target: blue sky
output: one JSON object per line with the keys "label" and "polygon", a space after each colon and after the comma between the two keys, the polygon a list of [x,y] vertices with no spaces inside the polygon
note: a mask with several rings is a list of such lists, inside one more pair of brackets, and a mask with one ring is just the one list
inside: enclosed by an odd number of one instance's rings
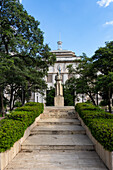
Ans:
{"label": "blue sky", "polygon": [[98,48],[105,45],[105,42],[113,40],[113,0],[20,0],[24,7],[30,15],[34,16],[36,20],[40,21],[40,27],[41,29],[44,33],[44,37],[45,43],[49,44],[51,50],[56,50],[57,48],[57,42],[59,39],[59,32],[61,35],[61,40],[63,43],[62,48],[65,50],[70,50],[74,51],[76,55],[80,55],[84,52],[89,57],[91,57]]}

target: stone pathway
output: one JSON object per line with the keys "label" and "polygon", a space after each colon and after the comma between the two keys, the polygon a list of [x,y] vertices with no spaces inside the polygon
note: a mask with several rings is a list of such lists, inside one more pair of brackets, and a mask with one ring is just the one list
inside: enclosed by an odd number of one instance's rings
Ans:
{"label": "stone pathway", "polygon": [[7,167],[5,170],[12,170],[10,169],[19,170],[72,170],[107,170],[107,169],[94,150],[94,146],[93,144],[86,135],[85,132],[84,128],[80,125],[80,121],[77,118],[75,114],[74,107],[64,107],[60,108],[52,107],[46,107],[44,112],[41,117],[40,121],[37,122],[37,126],[32,130],[30,135],[25,141],[22,145],[22,150],[12,161]]}

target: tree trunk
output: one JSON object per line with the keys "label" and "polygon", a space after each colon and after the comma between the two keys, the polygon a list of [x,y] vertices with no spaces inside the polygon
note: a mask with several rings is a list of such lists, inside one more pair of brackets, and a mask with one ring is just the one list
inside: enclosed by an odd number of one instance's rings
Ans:
{"label": "tree trunk", "polygon": [[22,107],[25,103],[25,91],[23,87],[22,90]]}
{"label": "tree trunk", "polygon": [[112,114],[112,98],[110,98],[108,104],[110,114],[111,112]]}
{"label": "tree trunk", "polygon": [[84,95],[82,93],[82,104],[84,101]]}
{"label": "tree trunk", "polygon": [[11,112],[13,108],[12,108],[13,96],[13,86],[11,86],[11,90],[10,103],[10,110]]}
{"label": "tree trunk", "polygon": [[109,102],[108,106],[109,108],[109,112],[112,113],[112,111],[110,101]]}
{"label": "tree trunk", "polygon": [[89,94],[89,96],[94,105],[96,105],[95,101],[91,94]]}
{"label": "tree trunk", "polygon": [[15,95],[14,95],[12,103],[13,104],[12,109],[14,109],[15,99]]}
{"label": "tree trunk", "polygon": [[96,101],[98,107],[98,92],[96,95],[96,100],[97,102]]}
{"label": "tree trunk", "polygon": [[111,88],[109,88],[108,96],[109,100],[108,102],[109,112],[112,113],[112,101]]}
{"label": "tree trunk", "polygon": [[2,117],[6,116],[5,115],[4,107],[3,100],[3,91],[1,87],[0,90],[0,101],[1,103],[0,104]]}

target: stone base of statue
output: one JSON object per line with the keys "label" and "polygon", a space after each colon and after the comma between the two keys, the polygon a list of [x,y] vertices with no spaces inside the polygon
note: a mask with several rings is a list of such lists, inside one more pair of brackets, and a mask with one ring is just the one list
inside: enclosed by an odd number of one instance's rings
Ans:
{"label": "stone base of statue", "polygon": [[62,96],[58,96],[54,97],[54,106],[58,106],[59,107],[64,106],[64,97]]}

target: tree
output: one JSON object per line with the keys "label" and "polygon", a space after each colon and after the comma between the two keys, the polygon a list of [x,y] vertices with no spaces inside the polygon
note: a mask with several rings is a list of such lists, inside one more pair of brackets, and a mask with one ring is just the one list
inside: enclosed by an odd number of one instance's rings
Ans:
{"label": "tree", "polygon": [[69,87],[64,86],[63,90],[64,98],[64,105],[67,106],[74,106],[75,102],[75,98],[74,91],[72,88],[67,88]]}
{"label": "tree", "polygon": [[[69,71],[69,73],[73,75],[71,79],[70,79],[66,82],[66,86],[70,87],[68,88],[73,88],[73,89],[76,93],[77,94],[84,94],[88,95],[91,100],[92,101],[94,105],[96,105],[95,98],[94,100],[96,92],[95,88],[97,73],[96,75],[96,71],[93,67],[92,59],[88,58],[85,53],[84,55],[83,53],[83,56],[81,56],[81,60],[79,66],[77,68],[73,68],[71,65],[68,67]],[[93,69],[93,73],[92,71]]]}
{"label": "tree", "polygon": [[54,102],[55,92],[55,88],[54,87],[50,87],[50,90],[47,90],[46,95],[46,106],[54,106]]}
{"label": "tree", "polygon": [[113,74],[111,71],[107,76],[105,75],[99,75],[98,78],[98,84],[97,84],[99,88],[98,87],[101,96],[102,96],[103,99],[106,104],[106,106],[107,104],[109,108],[109,112],[113,111],[111,110],[112,106],[112,92],[113,88],[112,90],[113,84]]}
{"label": "tree", "polygon": [[105,101],[105,97],[107,99],[109,108],[109,112],[111,112],[112,104],[113,85],[113,41],[109,42],[107,42],[105,43],[105,47],[102,47],[95,51],[95,53],[93,57],[92,57],[94,65],[94,66],[97,70],[99,72],[98,79],[98,85],[100,93],[100,94],[103,98]]}
{"label": "tree", "polygon": [[[7,75],[10,70],[13,66],[14,64],[12,59],[8,59],[2,56],[0,58],[0,112],[2,115],[3,117],[4,115],[4,103],[5,97],[4,99],[4,94],[3,94],[5,89],[7,85]],[[6,100],[7,102],[7,99]]]}
{"label": "tree", "polygon": [[0,88],[0,95],[2,99],[1,101],[0,99],[2,111],[3,113],[3,106],[2,102],[3,98],[3,92],[6,87],[9,87],[10,95],[10,109],[12,109],[12,105],[15,94],[16,95],[18,90],[22,90],[22,103],[24,104],[26,93],[28,90],[39,91],[43,92],[43,90],[41,90],[46,88],[46,82],[45,84],[44,78],[47,74],[48,68],[50,65],[54,64],[55,60],[55,56],[51,53],[50,54],[50,49],[46,43],[44,46],[44,42],[43,33],[40,29],[39,26],[40,23],[34,19],[35,18],[30,15],[28,15],[27,11],[23,8],[22,4],[20,4],[19,0],[4,0],[0,1],[0,11],[1,9],[0,16],[0,64],[2,65],[0,68]]}

